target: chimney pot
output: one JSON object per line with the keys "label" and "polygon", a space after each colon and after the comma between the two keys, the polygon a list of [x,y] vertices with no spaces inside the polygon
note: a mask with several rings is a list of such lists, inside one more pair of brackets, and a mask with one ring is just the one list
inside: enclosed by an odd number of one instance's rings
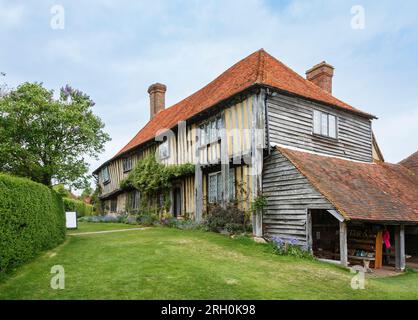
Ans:
{"label": "chimney pot", "polygon": [[324,61],[316,65],[307,71],[306,72],[306,78],[310,81],[324,90],[330,93],[332,93],[332,80],[334,71],[334,67]]}
{"label": "chimney pot", "polygon": [[148,89],[148,91],[150,98],[150,119],[151,119],[160,111],[165,109],[165,95],[167,88],[164,84],[158,83],[154,83],[156,84],[152,84]]}

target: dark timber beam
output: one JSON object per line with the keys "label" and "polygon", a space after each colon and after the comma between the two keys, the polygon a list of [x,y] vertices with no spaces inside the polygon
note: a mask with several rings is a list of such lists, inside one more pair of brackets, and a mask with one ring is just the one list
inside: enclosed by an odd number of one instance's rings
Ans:
{"label": "dark timber beam", "polygon": [[222,192],[223,196],[221,203],[222,203],[222,207],[226,209],[227,205],[229,201],[229,161],[228,148],[226,131],[225,126],[225,115],[223,111],[222,115],[222,119],[223,119],[222,123],[224,124],[224,128],[221,128],[221,175],[223,194]]}
{"label": "dark timber beam", "polygon": [[[265,145],[265,118],[264,114],[265,108],[265,90],[261,90],[259,94],[254,96],[253,113],[252,117],[251,140],[252,153],[251,164],[251,171],[253,184],[252,189],[252,201],[254,201],[258,196],[262,194],[262,183],[263,157],[263,152]],[[263,237],[262,216],[263,212],[253,212],[252,220],[253,228],[253,235],[256,237]]]}

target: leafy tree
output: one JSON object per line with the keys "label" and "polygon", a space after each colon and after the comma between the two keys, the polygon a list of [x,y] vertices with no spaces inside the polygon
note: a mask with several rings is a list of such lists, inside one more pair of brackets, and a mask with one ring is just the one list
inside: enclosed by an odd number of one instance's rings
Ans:
{"label": "leafy tree", "polygon": [[103,150],[105,142],[110,140],[109,135],[103,131],[104,125],[100,118],[93,114],[92,109],[94,102],[85,94],[68,86],[60,90],[59,98],[55,98],[53,90],[48,90],[39,83],[25,83],[0,98],[0,170],[16,175],[23,176],[50,186],[52,181],[74,187],[81,188],[87,185],[88,164],[84,157],[89,156],[97,159],[97,154]]}
{"label": "leafy tree", "polygon": [[[0,83],[0,98],[6,94],[9,89],[8,88],[7,84],[4,82],[2,83]],[[4,72],[0,72],[0,77],[6,77],[6,73]]]}
{"label": "leafy tree", "polygon": [[71,198],[71,191],[65,188],[66,187],[62,184],[58,184],[58,185],[53,186],[53,189],[58,193],[64,198]]}
{"label": "leafy tree", "polygon": [[92,186],[89,186],[85,187],[81,194],[79,198],[81,199],[79,200],[83,200],[90,196],[92,196],[93,190],[91,187]]}
{"label": "leafy tree", "polygon": [[99,197],[100,192],[101,194],[100,186],[98,185],[96,185],[96,187],[94,191],[91,195],[92,198],[91,203],[92,204],[94,208],[94,212],[98,214],[102,214],[101,209],[101,203]]}

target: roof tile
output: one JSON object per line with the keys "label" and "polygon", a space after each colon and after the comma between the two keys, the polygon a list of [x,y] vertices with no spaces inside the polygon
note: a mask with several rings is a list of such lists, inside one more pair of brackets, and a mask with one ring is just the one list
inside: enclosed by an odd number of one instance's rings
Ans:
{"label": "roof tile", "polygon": [[383,221],[412,222],[418,222],[418,176],[400,164],[378,163],[366,163],[292,150],[286,148],[276,147],[280,152],[294,164],[297,168],[336,208],[342,215],[349,219],[358,220]]}
{"label": "roof tile", "polygon": [[412,171],[418,176],[418,151],[416,152],[407,158],[401,161],[399,164],[402,165]]}
{"label": "roof tile", "polygon": [[175,127],[179,121],[184,121],[206,109],[211,107],[256,84],[269,86],[289,92],[298,95],[333,105],[339,108],[360,114],[367,117],[372,117],[371,115],[363,112],[337,99],[330,94],[298,74],[270,55],[262,49],[260,49],[234,65],[210,83],[190,96],[176,104],[160,112],[156,115],[136,134],[134,138],[117,153],[116,157],[137,146],[154,138],[158,131],[162,129],[170,129]]}

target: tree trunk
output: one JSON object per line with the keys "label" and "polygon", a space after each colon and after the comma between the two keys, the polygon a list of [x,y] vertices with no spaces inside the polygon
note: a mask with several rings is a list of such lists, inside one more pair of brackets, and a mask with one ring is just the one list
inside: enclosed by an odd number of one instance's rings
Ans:
{"label": "tree trunk", "polygon": [[53,186],[52,185],[52,178],[50,174],[44,173],[42,176],[42,178],[41,183],[49,187]]}

